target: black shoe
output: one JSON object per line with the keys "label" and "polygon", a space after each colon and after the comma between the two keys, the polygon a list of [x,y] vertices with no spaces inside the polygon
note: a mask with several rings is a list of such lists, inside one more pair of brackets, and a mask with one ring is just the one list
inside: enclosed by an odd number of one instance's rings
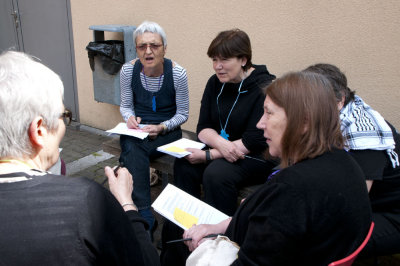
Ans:
{"label": "black shoe", "polygon": [[156,244],[156,248],[161,251],[162,251],[163,247],[162,245],[162,241],[163,240],[159,239]]}
{"label": "black shoe", "polygon": [[151,229],[150,234],[151,242],[154,242],[154,236],[153,236],[155,231],[156,231],[158,226],[158,222],[156,218],[154,222],[154,223]]}

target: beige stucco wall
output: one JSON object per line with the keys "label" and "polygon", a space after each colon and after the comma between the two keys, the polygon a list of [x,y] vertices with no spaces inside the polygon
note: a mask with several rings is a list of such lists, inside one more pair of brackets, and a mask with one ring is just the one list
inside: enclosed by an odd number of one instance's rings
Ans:
{"label": "beige stucco wall", "polygon": [[[183,128],[193,130],[196,126],[202,93],[208,78],[213,72],[211,61],[205,54],[209,44],[219,31],[237,27],[249,33],[253,48],[253,63],[258,64],[266,64],[271,73],[279,76],[288,71],[303,69],[311,64],[322,62],[337,64],[346,74],[349,81],[349,87],[400,129],[400,114],[398,105],[400,94],[398,87],[400,83],[400,0],[387,0],[383,1],[369,0],[332,1],[328,0],[291,0],[273,1],[251,0],[244,1],[234,0],[157,0],[149,1],[127,0],[71,0],[71,8],[80,114],[81,123],[98,128],[107,129],[112,127],[121,120],[118,107],[94,101],[92,78],[85,47],[93,39],[92,31],[87,28],[91,25],[112,24],[138,25],[144,20],[152,20],[158,22],[166,32],[168,40],[167,56],[185,67],[188,73],[190,97],[190,118]],[[121,36],[110,35],[109,38],[117,38]]]}

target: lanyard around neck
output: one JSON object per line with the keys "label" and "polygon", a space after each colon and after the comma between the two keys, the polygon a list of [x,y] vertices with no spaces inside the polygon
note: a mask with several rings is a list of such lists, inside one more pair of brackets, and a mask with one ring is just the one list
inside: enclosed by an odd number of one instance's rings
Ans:
{"label": "lanyard around neck", "polygon": [[[156,93],[152,93],[153,97],[152,95],[152,108],[153,112],[156,112]],[[147,80],[146,75],[144,72],[143,68],[142,67],[142,71],[145,82],[145,89],[150,92],[148,88]],[[161,85],[161,80],[164,75],[165,74],[161,74],[159,78],[157,89],[157,93],[160,89]]]}
{"label": "lanyard around neck", "polygon": [[220,125],[221,129],[220,136],[221,136],[225,139],[228,140],[229,136],[230,135],[226,133],[226,128],[231,114],[239,98],[240,94],[247,92],[247,90],[242,92],[240,91],[244,80],[243,78],[239,86],[238,93],[238,94],[234,103],[232,106],[230,111],[226,119],[224,127],[222,126],[221,115],[219,105],[219,98],[221,95],[223,91],[225,84],[224,82],[221,88],[221,90],[217,97],[217,105],[219,120]]}
{"label": "lanyard around neck", "polygon": [[11,163],[23,165],[29,167],[30,169],[34,169],[36,167],[31,167],[33,166],[23,161],[14,159],[6,159],[4,160],[0,160],[0,163]]}

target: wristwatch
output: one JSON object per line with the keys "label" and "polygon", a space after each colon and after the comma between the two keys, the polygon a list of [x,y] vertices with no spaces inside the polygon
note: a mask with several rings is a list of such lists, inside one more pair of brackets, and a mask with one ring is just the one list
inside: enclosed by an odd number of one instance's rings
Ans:
{"label": "wristwatch", "polygon": [[205,150],[206,158],[206,162],[208,162],[212,160],[211,158],[211,154],[209,149],[207,150]]}

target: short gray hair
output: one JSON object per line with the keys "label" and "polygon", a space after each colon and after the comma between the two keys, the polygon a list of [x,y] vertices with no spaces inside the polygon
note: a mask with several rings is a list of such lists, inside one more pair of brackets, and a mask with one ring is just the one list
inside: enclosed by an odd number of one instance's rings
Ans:
{"label": "short gray hair", "polygon": [[159,34],[161,37],[163,42],[164,48],[167,46],[167,40],[166,35],[164,31],[160,25],[155,22],[148,21],[144,21],[137,27],[134,33],[134,37],[135,43],[137,37],[144,34],[145,32],[149,32]]}
{"label": "short gray hair", "polygon": [[51,131],[58,129],[60,115],[63,111],[63,94],[64,88],[61,80],[59,76],[47,67],[30,56],[22,52],[10,51],[5,51],[0,56],[0,158],[6,157],[15,159],[29,157],[33,154],[33,150],[29,136],[29,128],[35,117],[41,116],[47,128]]}

